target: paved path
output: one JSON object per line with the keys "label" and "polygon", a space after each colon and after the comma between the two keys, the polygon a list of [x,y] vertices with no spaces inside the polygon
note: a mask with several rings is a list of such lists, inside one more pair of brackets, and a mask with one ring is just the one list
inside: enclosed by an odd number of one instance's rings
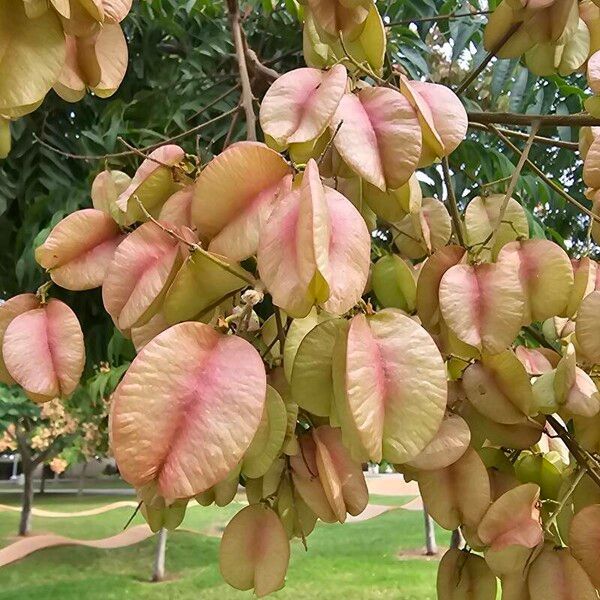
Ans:
{"label": "paved path", "polygon": [[[402,475],[394,473],[388,474],[380,474],[374,475],[365,473],[367,484],[371,494],[398,496],[413,496],[419,494],[416,482],[405,482]],[[83,495],[89,495],[134,496],[136,491],[132,488],[122,487],[117,487],[113,488],[83,488]],[[76,487],[71,488],[47,488],[45,494],[76,494],[80,491]],[[0,494],[19,494],[23,488],[15,484],[10,487],[3,486],[0,490]]]}
{"label": "paved path", "polygon": [[368,475],[366,477],[367,484],[370,494],[396,496],[419,496],[418,486],[416,482],[405,482],[403,476],[393,472],[392,474]]}
{"label": "paved path", "polygon": [[154,535],[149,527],[145,524],[132,527],[114,536],[98,540],[78,540],[52,534],[44,535],[35,535],[21,539],[0,550],[0,567],[21,559],[36,551],[51,547],[67,545],[74,545],[105,549],[120,548],[138,543]]}
{"label": "paved path", "polygon": [[[139,543],[153,535],[148,526],[145,524],[132,527],[111,537],[97,540],[80,540],[52,534],[34,535],[19,540],[0,550],[0,567],[21,559],[41,549],[58,546],[73,545],[104,549],[121,548]],[[418,496],[403,506],[371,504],[358,516],[348,516],[347,523],[362,522],[379,516],[389,511],[402,509],[417,511],[422,510],[422,503],[418,493],[418,488],[414,482],[406,483],[400,475],[394,474],[366,476],[370,494],[396,496]],[[33,516],[48,518],[77,518],[97,515],[120,508],[136,508],[137,502],[129,500],[124,500],[76,512],[54,511],[37,508],[32,509]],[[118,493],[124,495],[134,490],[121,489],[115,490],[86,490],[90,493],[113,494]],[[20,512],[20,507],[0,504],[0,512],[5,511]],[[52,490],[59,493],[70,493],[66,490]],[[191,503],[189,507],[200,506],[196,503]],[[239,498],[244,504],[246,499]]]}
{"label": "paved path", "polygon": [[[139,543],[154,535],[147,524],[133,526],[113,536],[97,540],[80,540],[53,534],[34,535],[20,539],[0,550],[0,568],[23,558],[39,550],[59,546],[82,546],[103,549],[112,549],[124,547]],[[34,509],[37,516],[52,517],[79,517],[99,514],[125,506],[136,506],[136,503],[119,502],[88,510],[71,513],[60,513],[38,509]],[[397,506],[369,504],[359,516],[348,516],[347,523],[355,523],[365,521],[379,516],[387,512],[404,508]],[[199,534],[203,532],[180,528],[179,530]],[[0,505],[0,510],[12,510],[15,508]],[[200,505],[191,503],[190,507]]]}
{"label": "paved path", "polygon": [[362,522],[371,519],[375,518],[387,512],[404,508],[400,506],[388,505],[369,504],[362,513],[356,516],[348,515],[345,523],[353,523]]}
{"label": "paved path", "polygon": [[[32,515],[35,516],[49,518],[68,518],[93,516],[116,509],[122,508],[137,507],[138,502],[130,501],[118,501],[103,506],[81,511],[72,512],[58,511],[50,511],[33,507],[32,510]],[[16,506],[0,504],[0,512],[5,511],[20,512],[21,508]]]}
{"label": "paved path", "polygon": [[[75,495],[75,494],[88,495],[128,496],[135,496],[135,490],[132,488],[85,488],[81,491],[77,488],[46,488],[44,495],[64,494]],[[23,491],[23,486],[14,485],[14,487],[4,487],[0,488],[0,494],[19,494]],[[36,490],[36,496],[38,493]]]}

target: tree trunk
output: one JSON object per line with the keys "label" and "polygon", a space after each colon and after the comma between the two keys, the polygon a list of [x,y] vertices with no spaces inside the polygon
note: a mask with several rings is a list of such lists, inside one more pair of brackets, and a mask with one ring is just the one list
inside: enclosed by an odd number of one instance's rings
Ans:
{"label": "tree trunk", "polygon": [[426,547],[426,556],[433,556],[438,554],[438,547],[436,542],[435,533],[435,528],[433,520],[429,514],[424,510],[425,535]]}
{"label": "tree trunk", "polygon": [[39,491],[39,494],[43,494],[45,493],[46,473],[45,465],[42,465],[41,475]]}
{"label": "tree trunk", "polygon": [[25,536],[29,534],[30,530],[31,513],[32,509],[34,495],[33,482],[33,467],[30,461],[28,460],[23,462],[24,486],[22,500],[22,506],[18,534],[21,536]]}
{"label": "tree trunk", "polygon": [[80,475],[79,479],[79,483],[77,495],[79,496],[83,495],[83,492],[85,484],[85,477],[88,464],[87,460],[83,465]]}
{"label": "tree trunk", "polygon": [[458,529],[453,530],[451,538],[451,545],[450,543],[451,548],[462,549],[465,545],[465,541],[460,528],[456,528]]}
{"label": "tree trunk", "polygon": [[22,494],[22,505],[18,533],[21,537],[29,534],[30,530],[31,513],[33,502],[34,493],[33,484],[33,472],[36,466],[35,462],[32,459],[31,451],[28,445],[27,435],[17,425],[15,428],[15,435],[19,453],[21,457],[21,466],[24,479],[24,486]]}
{"label": "tree trunk", "polygon": [[165,562],[167,538],[168,530],[162,527],[158,533],[153,569],[152,580],[154,582],[159,582],[164,580],[165,574]]}

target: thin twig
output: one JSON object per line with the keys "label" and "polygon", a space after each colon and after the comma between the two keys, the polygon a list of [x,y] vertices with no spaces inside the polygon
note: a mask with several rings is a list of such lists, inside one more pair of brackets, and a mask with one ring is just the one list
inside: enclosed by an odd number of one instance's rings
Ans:
{"label": "thin twig", "polygon": [[249,69],[253,76],[253,82],[254,84],[259,77],[263,80],[265,84],[271,85],[280,75],[276,70],[266,66],[258,57],[257,53],[248,45],[246,36],[242,30],[244,44],[245,56]]}
{"label": "thin twig", "polygon": [[479,184],[480,183],[477,184],[479,189],[482,189],[502,183],[511,179],[512,175],[510,175],[505,177],[497,179],[492,181]]}
{"label": "thin twig", "polygon": [[275,336],[261,355],[261,358],[264,360],[278,342],[280,341],[278,336]]}
{"label": "thin twig", "polygon": [[201,115],[214,106],[218,103],[226,98],[240,87],[240,83],[236,83],[236,85],[230,88],[222,94],[190,116],[186,121],[190,121]]}
{"label": "thin twig", "polygon": [[447,192],[448,209],[451,215],[454,227],[456,237],[460,245],[464,247],[464,239],[462,227],[455,194],[450,174],[447,156],[442,159],[442,167],[445,184]]}
{"label": "thin twig", "polygon": [[371,68],[364,65],[358,62],[348,51],[343,38],[341,32],[338,38],[341,46],[346,58],[358,69],[371,78],[381,86],[391,88],[399,91],[399,88],[382,78],[375,74]]}
{"label": "thin twig", "polygon": [[[536,135],[533,142],[537,143],[576,151],[580,148],[577,142],[571,142],[549,137],[547,137]],[[525,140],[529,138],[528,134],[524,132],[511,130],[505,128],[497,127],[498,131],[502,132],[505,136],[513,137]],[[487,126],[479,123],[469,123],[469,128],[476,129],[482,131],[488,131]]]}
{"label": "thin twig", "polygon": [[544,533],[548,533],[555,522],[557,518],[564,508],[567,502],[572,495],[586,473],[586,468],[580,468],[570,486],[561,499],[559,504],[555,511],[550,516],[544,527]]}
{"label": "thin twig", "polygon": [[334,142],[336,137],[339,132],[344,121],[343,122],[343,118],[337,125],[334,132],[332,136],[321,153],[317,160],[317,165],[320,166],[327,152],[330,148]]}
{"label": "thin twig", "polygon": [[389,23],[387,26],[390,27],[402,25],[414,24],[428,22],[435,23],[447,20],[452,20],[462,18],[491,14],[494,11],[488,10],[479,10],[475,11],[462,13],[450,13],[441,15],[418,18],[409,18],[403,19]]}
{"label": "thin twig", "polygon": [[530,126],[535,121],[540,121],[540,128],[548,127],[567,126],[600,126],[600,119],[585,113],[580,113],[563,115],[557,114],[528,114],[504,112],[467,112],[469,123],[510,125],[525,126]]}
{"label": "thin twig", "polygon": [[[554,181],[546,176],[534,163],[527,159],[525,162],[529,168],[533,171],[548,185],[558,194],[591,218],[600,223],[600,216],[595,214],[585,206],[569,194],[560,186]],[[492,124],[488,125],[489,130],[493,132],[512,150],[519,155],[521,152],[517,146],[516,146]]]}
{"label": "thin twig", "polygon": [[47,293],[50,288],[53,284],[54,283],[51,279],[43,284],[37,289],[36,293],[36,297],[40,300],[41,304],[45,304],[46,303]]}
{"label": "thin twig", "polygon": [[586,232],[586,237],[585,248],[581,256],[588,256],[591,251],[593,246],[592,239],[592,235],[594,224],[594,220],[590,219]]}
{"label": "thin twig", "polygon": [[560,354],[560,349],[546,339],[543,334],[531,325],[523,326],[523,330],[532,338],[542,347],[552,350]]}
{"label": "thin twig", "polygon": [[400,229],[399,229],[397,225],[391,222],[386,224],[388,224],[390,228],[395,230],[398,232],[392,239],[392,243],[395,243],[395,241],[401,234],[418,244],[424,244],[424,239],[419,239]]}
{"label": "thin twig", "polygon": [[521,173],[533,144],[534,138],[539,128],[539,122],[535,121],[532,125],[530,134],[523,151],[520,155],[516,168],[513,172],[500,209],[497,222],[487,241],[482,246],[483,249],[489,240],[490,248],[493,248],[501,226],[507,208],[510,200],[515,189]]}
{"label": "thin twig", "polygon": [[282,322],[280,309],[276,307],[274,312],[277,329],[277,337],[280,343],[280,352],[283,356],[283,354],[286,338],[285,333]]}
{"label": "thin twig", "polygon": [[223,144],[223,150],[227,148],[230,144],[240,113],[236,112],[233,117],[230,124],[227,134]]}
{"label": "thin twig", "polygon": [[461,95],[488,65],[489,63],[508,41],[522,24],[523,23],[514,23],[505,34],[492,48],[477,67],[474,68],[465,80],[456,91],[456,95]]}
{"label": "thin twig", "polygon": [[590,463],[590,455],[582,448],[577,440],[573,438],[567,429],[552,415],[547,415],[547,421],[565,444],[577,462],[587,473],[592,480],[600,487],[600,476],[595,469],[597,462],[593,467]]}
{"label": "thin twig", "polygon": [[244,109],[246,119],[247,139],[251,141],[256,141],[256,117],[253,106],[253,95],[248,70],[240,21],[239,8],[237,0],[227,0],[231,30],[235,48],[241,86],[242,88],[242,105]]}
{"label": "thin twig", "polygon": [[66,152],[49,144],[43,140],[34,133],[33,137],[42,146],[56,153],[69,158],[80,160],[104,160],[112,158],[118,158],[135,155],[139,153],[150,152],[166,144],[179,140],[205,128],[233,114],[241,108],[237,106],[232,109],[213,118],[208,121],[167,139],[145,147],[139,148],[135,151],[130,150],[121,152],[101,155],[83,155]]}
{"label": "thin twig", "polygon": [[198,244],[194,244],[190,242],[184,238],[174,230],[164,225],[156,219],[151,215],[138,197],[134,195],[134,199],[135,199],[140,209],[146,218],[158,227],[167,234],[172,237],[179,242],[185,245],[192,251],[196,250],[199,246]]}
{"label": "thin twig", "polygon": [[130,518],[128,520],[122,530],[126,530],[127,528],[131,523],[137,514],[141,507],[144,501],[140,501],[134,511]]}
{"label": "thin twig", "polygon": [[164,167],[172,171],[175,167],[175,165],[169,164],[164,162],[149,155],[130,144],[126,140],[119,135],[116,139],[124,145],[132,152],[136,155],[139,156],[145,160],[148,160]]}

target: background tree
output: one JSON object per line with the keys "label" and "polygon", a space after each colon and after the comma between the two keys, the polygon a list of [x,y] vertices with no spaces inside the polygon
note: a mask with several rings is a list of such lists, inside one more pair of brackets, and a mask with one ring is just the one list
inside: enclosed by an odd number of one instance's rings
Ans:
{"label": "background tree", "polygon": [[121,361],[121,366],[112,369],[105,365],[76,391],[72,398],[66,403],[57,399],[40,405],[33,404],[17,387],[0,386],[0,451],[11,450],[18,452],[24,481],[19,535],[28,535],[31,527],[31,512],[34,496],[33,475],[37,468],[48,463],[55,473],[63,472],[71,461],[79,462],[97,455],[106,455],[108,448],[108,398],[129,363]]}
{"label": "background tree", "polygon": [[22,496],[22,506],[18,534],[26,535],[30,532],[31,522],[31,512],[34,497],[33,476],[35,469],[54,458],[75,436],[78,424],[68,413],[61,402],[57,400],[47,403],[40,407],[34,404],[15,388],[9,389],[3,385],[0,389],[1,396],[0,407],[0,425],[3,435],[1,447],[3,451],[7,449],[18,452],[24,481]]}

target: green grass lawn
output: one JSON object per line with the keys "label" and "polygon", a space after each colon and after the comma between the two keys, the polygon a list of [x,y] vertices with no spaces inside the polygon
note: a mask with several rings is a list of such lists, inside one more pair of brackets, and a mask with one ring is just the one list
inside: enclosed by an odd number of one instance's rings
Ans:
{"label": "green grass lawn", "polygon": [[[154,538],[131,547],[115,550],[100,550],[78,547],[60,547],[37,552],[15,564],[0,568],[0,596],[3,600],[98,599],[194,599],[211,600],[252,598],[252,594],[233,591],[222,582],[218,569],[218,538],[179,530],[169,534],[167,557],[168,581],[160,584],[149,584],[154,546]],[[287,599],[347,599],[434,600],[437,561],[399,558],[401,551],[421,549],[423,542],[422,513],[395,510],[369,521],[343,525],[320,525],[308,539],[309,551],[305,552],[300,543],[294,542],[286,588],[272,597]],[[84,539],[96,539],[118,533],[131,514],[130,509],[119,509],[99,516],[63,519],[33,517],[33,533],[51,532]],[[224,509],[195,507],[189,509],[182,527],[199,532],[215,533],[241,505],[234,504]],[[52,510],[76,511],[123,499],[123,497],[49,496],[35,498],[37,507]],[[2,512],[0,516],[0,543],[5,544],[13,540],[19,514]],[[438,544],[448,545],[448,534],[438,529]],[[17,496],[2,495],[0,503],[18,503]],[[386,498],[388,504],[404,504],[408,499]],[[142,523],[138,515],[132,524]],[[376,497],[373,502],[378,504],[383,497]]]}

